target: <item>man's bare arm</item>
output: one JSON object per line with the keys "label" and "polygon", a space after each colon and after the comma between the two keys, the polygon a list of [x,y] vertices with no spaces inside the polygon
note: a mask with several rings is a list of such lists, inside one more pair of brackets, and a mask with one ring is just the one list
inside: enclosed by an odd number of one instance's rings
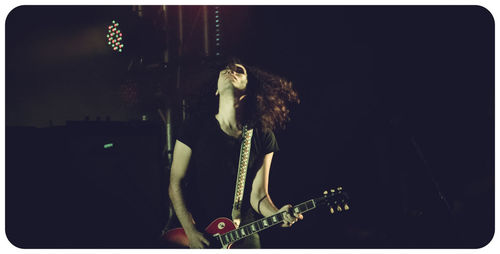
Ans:
{"label": "man's bare arm", "polygon": [[169,191],[169,196],[178,219],[184,229],[189,240],[189,244],[191,248],[204,248],[203,243],[209,246],[209,243],[197,229],[195,228],[194,221],[191,214],[187,209],[183,194],[182,192],[181,183],[185,176],[188,168],[192,152],[191,148],[177,140],[175,144],[173,156],[173,160],[171,169]]}
{"label": "man's bare arm", "polygon": [[[289,203],[279,209],[275,206],[268,192],[269,176],[270,169],[273,156],[273,153],[269,153],[264,156],[263,164],[258,171],[252,184],[252,188],[250,200],[251,205],[255,211],[266,217],[275,214],[279,212],[288,211],[288,209],[292,207]],[[285,228],[290,226],[299,219],[303,219],[302,214],[288,214],[288,213],[284,215],[285,222],[283,225]]]}

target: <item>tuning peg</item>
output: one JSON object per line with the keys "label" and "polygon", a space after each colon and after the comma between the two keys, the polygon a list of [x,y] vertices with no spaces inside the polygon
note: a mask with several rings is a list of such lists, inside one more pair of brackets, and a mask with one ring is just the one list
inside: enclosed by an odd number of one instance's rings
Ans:
{"label": "tuning peg", "polygon": [[334,214],[335,210],[334,211],[333,207],[330,207],[330,213],[333,214]]}
{"label": "tuning peg", "polygon": [[342,207],[339,205],[337,205],[337,211],[341,212],[342,211]]}
{"label": "tuning peg", "polygon": [[346,211],[350,209],[350,208],[347,203],[346,205],[345,203],[344,208],[345,212]]}

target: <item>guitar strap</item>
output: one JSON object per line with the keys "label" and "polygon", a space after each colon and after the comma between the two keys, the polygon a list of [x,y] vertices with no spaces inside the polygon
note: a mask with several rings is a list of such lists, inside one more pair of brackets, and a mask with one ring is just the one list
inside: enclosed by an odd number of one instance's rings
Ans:
{"label": "guitar strap", "polygon": [[232,212],[232,218],[234,223],[238,227],[241,221],[241,208],[244,190],[245,186],[245,182],[247,173],[249,157],[251,148],[251,141],[253,133],[253,129],[248,130],[245,124],[242,131],[242,141],[240,150],[240,154],[238,168],[238,173],[237,175],[234,200]]}

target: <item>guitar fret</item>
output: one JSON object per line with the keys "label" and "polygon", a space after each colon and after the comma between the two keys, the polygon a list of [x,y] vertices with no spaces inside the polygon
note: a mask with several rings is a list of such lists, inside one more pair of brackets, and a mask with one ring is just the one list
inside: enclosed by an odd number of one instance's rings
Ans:
{"label": "guitar fret", "polygon": [[275,223],[279,220],[278,219],[276,215],[271,217],[272,218],[272,222]]}
{"label": "guitar fret", "polygon": [[277,216],[279,221],[280,221],[284,220],[283,215],[284,214],[279,213],[281,214],[275,215]]}
{"label": "guitar fret", "polygon": [[269,225],[268,221],[266,220],[268,219],[263,219],[262,222],[264,226],[264,227],[268,227]]}
{"label": "guitar fret", "polygon": [[308,201],[310,202],[306,202],[306,206],[308,210],[314,208],[315,207],[313,201]]}
{"label": "guitar fret", "polygon": [[253,224],[251,224],[250,227],[252,232],[256,232],[257,230],[256,226]]}
{"label": "guitar fret", "polygon": [[299,205],[300,206],[294,208],[294,212],[297,213],[303,212],[308,209],[307,208],[306,204],[303,204]]}

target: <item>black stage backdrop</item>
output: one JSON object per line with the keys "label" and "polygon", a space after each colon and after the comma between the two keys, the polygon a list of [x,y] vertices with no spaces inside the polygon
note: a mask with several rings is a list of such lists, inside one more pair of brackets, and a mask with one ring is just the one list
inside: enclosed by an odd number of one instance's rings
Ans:
{"label": "black stage backdrop", "polygon": [[[487,9],[476,6],[226,6],[218,8],[209,5],[210,40],[214,41],[214,9],[221,12],[221,47],[210,46],[211,54],[217,50],[224,56],[233,55],[292,80],[301,98],[301,104],[292,108],[292,120],[285,130],[276,132],[281,151],[275,155],[270,178],[270,193],[276,205],[295,204],[321,195],[324,190],[341,185],[350,195],[350,212],[331,215],[326,207],[305,214],[305,219],[290,229],[274,228],[261,233],[263,248],[475,248],[487,245],[494,233],[494,21]],[[180,104],[180,97],[195,93],[205,74],[200,69],[212,60],[203,59],[202,13],[200,6],[183,6],[184,36],[183,57],[177,57],[178,37],[178,6],[167,6],[167,22],[161,19],[161,6],[146,6],[140,19],[132,6],[21,6],[10,12],[6,24],[6,233],[12,244],[24,248],[156,248],[169,247],[157,240],[169,216],[167,191],[168,171],[164,150],[165,128],[156,110]],[[119,21],[124,35],[124,52],[118,54],[106,45],[106,28],[113,19]],[[180,65],[182,71],[180,92],[175,90],[175,72]],[[179,110],[174,106],[174,128],[180,124]],[[163,51],[169,48],[169,61],[164,61]]]}

